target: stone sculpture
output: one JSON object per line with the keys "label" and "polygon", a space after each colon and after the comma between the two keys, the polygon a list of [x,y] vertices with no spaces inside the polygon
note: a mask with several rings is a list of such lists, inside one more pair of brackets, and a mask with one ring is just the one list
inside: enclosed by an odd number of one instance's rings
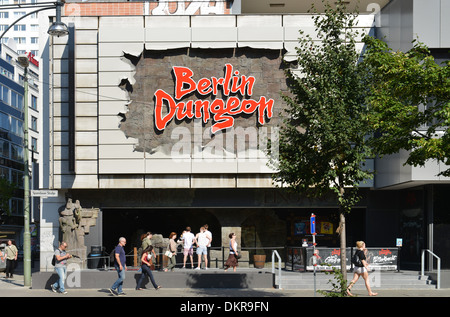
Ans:
{"label": "stone sculpture", "polygon": [[61,237],[60,236],[60,241],[64,241],[68,244],[67,252],[75,256],[68,261],[68,263],[79,262],[83,267],[86,266],[87,250],[85,243],[85,235],[88,234],[91,226],[95,226],[98,215],[99,209],[95,208],[87,209],[82,208],[80,203],[77,199],[75,203],[73,203],[71,198],[68,198],[65,209],[61,211],[59,220]]}

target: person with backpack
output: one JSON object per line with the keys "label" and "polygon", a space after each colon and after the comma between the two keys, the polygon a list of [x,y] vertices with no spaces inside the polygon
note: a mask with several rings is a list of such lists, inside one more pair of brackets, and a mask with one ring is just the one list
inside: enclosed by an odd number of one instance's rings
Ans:
{"label": "person with backpack", "polygon": [[353,279],[350,283],[347,288],[347,295],[352,296],[354,295],[350,291],[353,285],[356,283],[360,276],[362,276],[365,282],[365,285],[370,296],[375,296],[379,294],[372,292],[370,285],[368,272],[369,266],[366,260],[366,257],[364,251],[366,247],[364,241],[357,241],[356,244],[357,249],[354,254],[352,258],[352,262],[355,266]]}
{"label": "person with backpack", "polygon": [[63,241],[60,243],[59,249],[55,250],[54,256],[52,262],[59,277],[58,281],[51,285],[52,291],[56,293],[58,292],[62,294],[67,294],[64,285],[67,274],[67,260],[73,256],[66,252],[67,243]]}
{"label": "person with backpack", "polygon": [[126,244],[126,239],[123,237],[121,237],[118,244],[114,250],[114,266],[118,274],[118,279],[114,283],[109,290],[112,295],[125,295],[122,288],[123,286],[123,282],[125,278],[127,268],[126,263],[126,257],[124,247]]}

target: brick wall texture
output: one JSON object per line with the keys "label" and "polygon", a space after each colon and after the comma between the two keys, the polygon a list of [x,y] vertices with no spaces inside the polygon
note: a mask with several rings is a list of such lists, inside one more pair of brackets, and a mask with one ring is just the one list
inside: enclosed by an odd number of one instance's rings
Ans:
{"label": "brick wall texture", "polygon": [[[115,16],[138,15],[144,15],[145,11],[144,2],[91,2],[89,3],[81,2],[75,3],[66,3],[61,14],[68,16],[72,15],[85,16]],[[183,7],[177,2],[171,2],[167,3],[168,7],[168,14],[174,14],[182,8],[188,10],[191,5],[195,5],[190,1],[185,1]],[[149,2],[149,14],[152,15],[152,11],[160,5],[158,2]],[[230,2],[227,2],[224,8],[223,14],[230,14]],[[209,6],[215,6],[217,2],[210,2]],[[200,9],[191,15],[201,14]]]}

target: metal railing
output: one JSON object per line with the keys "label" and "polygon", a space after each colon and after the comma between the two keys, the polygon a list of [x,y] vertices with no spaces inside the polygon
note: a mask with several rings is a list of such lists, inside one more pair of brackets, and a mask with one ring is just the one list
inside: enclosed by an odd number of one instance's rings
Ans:
{"label": "metal railing", "polygon": [[424,249],[422,250],[421,261],[421,276],[424,276],[425,266],[425,251],[426,251],[431,254],[431,255],[437,259],[437,289],[440,289],[440,277],[441,265],[441,261],[440,257],[439,257],[430,250],[428,249]]}
{"label": "metal railing", "polygon": [[[252,256],[255,254],[267,254],[268,258],[272,252],[276,250],[276,254],[279,264],[279,271],[284,268],[285,263],[283,257],[285,247],[278,247],[245,247],[237,249],[239,252],[243,251],[248,252],[248,258],[246,257],[239,260],[240,263],[248,263],[249,268],[254,261]],[[114,263],[111,259],[108,251],[102,251],[101,253],[94,256],[90,254],[83,258],[84,259],[78,258],[80,265],[83,269],[98,269],[109,270],[114,269]],[[208,260],[211,268],[223,269],[229,253],[229,247],[211,247],[211,251],[219,251],[221,256],[213,257],[212,254]],[[164,253],[165,249],[158,247],[154,249],[158,259],[152,259],[156,270],[163,270],[165,265]],[[140,263],[139,254],[135,255],[133,251],[125,254],[127,265],[130,269],[136,269],[140,268]],[[176,266],[178,267],[183,264],[183,250],[179,248],[176,259]],[[53,266],[49,264],[53,255],[50,255],[46,261],[46,271],[53,270]],[[194,246],[194,266],[198,265],[197,257]],[[185,265],[190,267],[190,258],[188,257]],[[135,256],[138,263],[136,267],[134,265]],[[269,264],[267,260],[265,264]]]}
{"label": "metal railing", "polygon": [[275,274],[275,255],[277,256],[278,260],[278,288],[281,289],[282,289],[281,269],[281,262],[282,264],[281,258],[277,250],[273,250],[272,253],[272,274]]}

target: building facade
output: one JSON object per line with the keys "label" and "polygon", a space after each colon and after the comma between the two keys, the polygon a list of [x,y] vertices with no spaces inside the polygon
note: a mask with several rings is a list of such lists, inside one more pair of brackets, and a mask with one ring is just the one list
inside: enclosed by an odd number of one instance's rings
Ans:
{"label": "building facade", "polygon": [[[83,237],[86,247],[100,245],[110,250],[121,236],[127,237],[129,249],[140,246],[140,234],[149,231],[167,236],[173,231],[180,235],[187,225],[197,232],[206,222],[213,234],[213,248],[227,247],[229,232],[237,233],[239,246],[250,253],[265,252],[270,255],[272,248],[301,245],[303,239],[311,240],[308,224],[311,213],[317,214],[319,246],[338,247],[336,203],[333,199],[312,200],[291,193],[272,181],[273,170],[268,163],[268,154],[275,156],[284,103],[279,93],[287,91],[284,67],[295,60],[299,29],[315,37],[312,15],[301,12],[264,12],[250,11],[244,0],[207,2],[154,2],[66,3],[63,20],[70,28],[69,37],[49,39],[43,59],[48,62],[50,93],[43,102],[49,104],[45,136],[42,147],[50,150],[42,156],[40,187],[58,190],[58,196],[42,199],[40,230],[41,270],[48,269],[53,251],[61,237],[59,233],[63,210],[69,208],[68,199],[79,202],[83,208],[95,208],[99,210],[96,222]],[[397,238],[403,238],[402,259],[405,265],[418,265],[422,248],[429,248],[428,229],[430,223],[428,207],[439,202],[428,190],[431,185],[435,193],[446,191],[445,179],[433,179],[433,163],[426,167],[427,184],[411,176],[408,181],[389,179],[400,162],[395,157],[371,162],[378,173],[375,180],[361,189],[363,198],[348,217],[348,245],[363,239],[370,246],[393,247]],[[399,1],[373,3],[375,9],[360,14],[358,28],[366,34],[395,29],[385,20],[397,13],[395,8]]]}
{"label": "building facade", "polygon": [[45,24],[48,19],[49,14],[48,11],[39,11],[43,8],[42,3],[47,6],[49,2],[43,0],[0,0],[0,34],[7,30],[11,26],[1,39],[1,43],[8,45],[11,48],[19,54],[28,54],[30,53],[38,59],[40,55],[40,39],[42,36],[40,25]]}
{"label": "building facade", "polygon": [[[41,107],[38,61],[29,55],[30,63],[28,69],[28,77],[29,85],[28,96],[24,96],[24,69],[16,63],[18,54],[3,43],[0,48],[0,84],[1,88],[0,111],[0,176],[16,185],[16,189],[9,203],[10,216],[3,214],[4,222],[0,226],[0,238],[5,239],[14,239],[18,247],[22,247],[23,237],[24,196],[23,194],[24,182],[23,178],[24,174],[24,99],[28,98],[29,145],[30,149],[29,168],[32,178],[31,188],[38,188],[39,184],[38,162],[40,149],[39,145],[40,133],[40,111]],[[39,200],[31,200],[32,219],[40,220],[39,211]],[[33,241],[35,246],[37,237],[36,235]]]}

